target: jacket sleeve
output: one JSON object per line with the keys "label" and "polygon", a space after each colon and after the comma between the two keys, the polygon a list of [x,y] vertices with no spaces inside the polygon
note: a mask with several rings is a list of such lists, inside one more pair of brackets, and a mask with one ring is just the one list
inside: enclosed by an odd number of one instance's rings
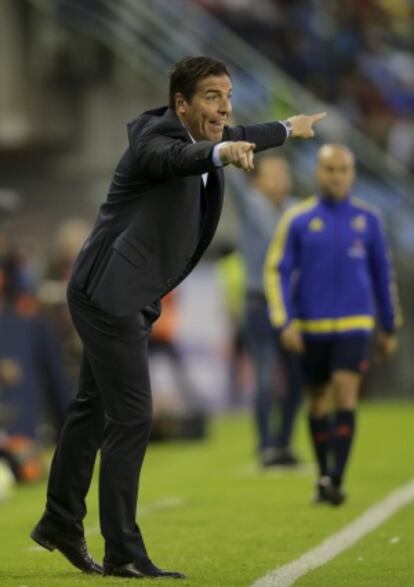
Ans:
{"label": "jacket sleeve", "polygon": [[134,167],[139,177],[150,179],[166,179],[176,176],[199,175],[214,170],[215,166],[212,160],[212,151],[215,143],[209,141],[202,141],[195,143],[188,143],[182,140],[155,134],[149,134],[136,139],[129,134],[129,140],[134,159]]}
{"label": "jacket sleeve", "polygon": [[279,122],[270,122],[266,123],[249,125],[241,125],[233,127],[226,126],[223,135],[223,141],[248,141],[256,144],[256,148],[255,152],[259,152],[268,149],[282,145],[285,141],[287,137],[287,131],[284,125]]}
{"label": "jacket sleeve", "polygon": [[283,216],[277,228],[273,239],[268,250],[264,270],[264,281],[265,291],[269,307],[271,323],[274,327],[279,329],[285,326],[289,321],[295,317],[295,313],[292,301],[292,291],[291,284],[293,272],[298,268],[298,246],[295,225],[289,210]]}
{"label": "jacket sleeve", "polygon": [[380,218],[376,216],[372,216],[371,233],[369,243],[369,262],[373,287],[377,306],[378,317],[382,328],[387,331],[394,331],[402,322],[401,313],[399,303],[397,287],[395,282],[386,240]]}

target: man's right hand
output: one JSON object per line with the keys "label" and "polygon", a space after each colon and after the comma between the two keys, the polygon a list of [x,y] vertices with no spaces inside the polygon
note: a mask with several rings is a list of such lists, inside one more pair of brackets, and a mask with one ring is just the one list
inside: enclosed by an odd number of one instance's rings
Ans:
{"label": "man's right hand", "polygon": [[303,354],[305,347],[302,335],[292,324],[289,324],[283,328],[280,335],[280,339],[283,346],[287,351],[299,354]]}
{"label": "man's right hand", "polygon": [[242,169],[247,172],[252,171],[254,167],[253,155],[256,145],[253,143],[242,141],[230,142],[224,142],[220,149],[219,154],[223,165],[232,164],[237,167]]}

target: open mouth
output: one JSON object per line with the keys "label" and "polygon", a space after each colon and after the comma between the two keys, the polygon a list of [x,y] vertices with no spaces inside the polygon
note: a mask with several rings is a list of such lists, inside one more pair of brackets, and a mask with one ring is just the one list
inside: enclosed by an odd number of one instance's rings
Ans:
{"label": "open mouth", "polygon": [[216,133],[217,132],[222,132],[224,128],[224,122],[214,121],[210,121],[210,125]]}

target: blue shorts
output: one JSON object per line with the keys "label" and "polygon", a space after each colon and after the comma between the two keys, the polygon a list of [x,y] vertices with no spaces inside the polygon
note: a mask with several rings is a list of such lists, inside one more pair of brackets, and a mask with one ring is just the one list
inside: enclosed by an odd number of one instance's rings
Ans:
{"label": "blue shorts", "polygon": [[331,378],[333,372],[340,370],[350,371],[361,374],[368,368],[368,355],[369,351],[370,337],[365,335],[351,335],[330,339],[305,339],[305,351],[302,357],[302,364],[306,382],[311,387],[319,386],[328,382]]}

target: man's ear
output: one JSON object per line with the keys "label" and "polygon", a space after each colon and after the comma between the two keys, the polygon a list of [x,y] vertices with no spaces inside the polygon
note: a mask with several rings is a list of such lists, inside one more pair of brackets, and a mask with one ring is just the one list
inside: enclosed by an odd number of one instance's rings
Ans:
{"label": "man's ear", "polygon": [[186,113],[188,107],[188,103],[183,95],[183,94],[179,92],[175,94],[175,109],[177,113],[182,114],[182,115]]}

